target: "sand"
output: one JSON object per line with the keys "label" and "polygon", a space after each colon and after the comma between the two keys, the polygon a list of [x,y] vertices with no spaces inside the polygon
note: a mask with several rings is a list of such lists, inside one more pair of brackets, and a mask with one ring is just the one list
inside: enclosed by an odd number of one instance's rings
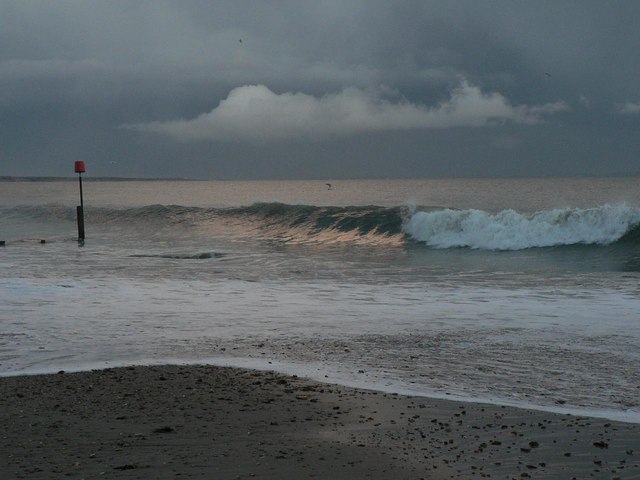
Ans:
{"label": "sand", "polygon": [[90,372],[0,378],[0,475],[1,479],[116,478],[166,479],[183,478],[231,479],[351,479],[540,478],[555,479],[588,478],[625,479],[640,478],[640,425],[490,405],[401,396],[320,383],[274,373],[207,366],[124,367]]}

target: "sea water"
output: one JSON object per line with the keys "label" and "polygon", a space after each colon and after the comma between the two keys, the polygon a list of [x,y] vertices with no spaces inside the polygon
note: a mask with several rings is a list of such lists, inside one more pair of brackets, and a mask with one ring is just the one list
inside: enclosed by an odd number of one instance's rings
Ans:
{"label": "sea water", "polygon": [[640,178],[587,178],[579,179],[537,179],[206,182],[190,181],[84,182],[86,242],[78,244],[75,215],[79,186],[74,182],[0,182],[0,267],[0,374],[7,375],[135,364],[207,363],[272,369],[327,381],[394,392],[490,402],[640,421]]}

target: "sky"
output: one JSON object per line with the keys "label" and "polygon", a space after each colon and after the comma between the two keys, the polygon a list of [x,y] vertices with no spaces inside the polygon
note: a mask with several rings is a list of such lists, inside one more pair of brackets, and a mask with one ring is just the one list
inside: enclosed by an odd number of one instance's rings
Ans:
{"label": "sky", "polygon": [[496,1],[468,0],[313,0],[213,1],[203,0],[71,1],[3,0],[0,4],[0,176],[73,176],[73,161],[85,160],[88,176],[159,177],[206,179],[270,179],[429,178],[538,176],[640,175],[640,2],[633,0],[610,2],[583,0]]}

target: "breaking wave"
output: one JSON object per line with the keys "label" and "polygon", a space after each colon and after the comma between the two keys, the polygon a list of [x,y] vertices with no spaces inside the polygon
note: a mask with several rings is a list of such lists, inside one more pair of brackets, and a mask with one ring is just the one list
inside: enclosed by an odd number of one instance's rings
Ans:
{"label": "breaking wave", "polygon": [[606,205],[597,208],[581,209],[557,209],[526,215],[510,210],[506,210],[493,214],[478,210],[469,210],[457,211],[448,209],[431,212],[415,212],[404,226],[404,231],[414,240],[435,248],[446,248],[463,247],[488,250],[517,250],[540,247],[549,247],[565,245],[607,245],[620,241],[637,241],[640,237],[640,209],[622,205],[614,206]]}
{"label": "breaking wave", "polygon": [[[571,245],[583,245],[640,244],[640,209],[624,205],[605,205],[593,208],[563,208],[527,214],[509,210],[493,213],[475,209],[459,210],[437,207],[323,206],[293,205],[278,203],[257,203],[249,206],[230,208],[208,208],[171,205],[153,205],[129,209],[86,208],[86,223],[128,226],[150,230],[157,228],[197,228],[220,224],[235,227],[221,232],[259,239],[272,239],[285,242],[356,242],[372,244],[388,243],[422,245],[437,249],[464,248],[487,250],[514,250]],[[57,206],[17,207],[0,209],[0,218],[13,219],[26,216],[41,221],[75,221],[75,209]],[[208,258],[209,251],[188,258]]]}

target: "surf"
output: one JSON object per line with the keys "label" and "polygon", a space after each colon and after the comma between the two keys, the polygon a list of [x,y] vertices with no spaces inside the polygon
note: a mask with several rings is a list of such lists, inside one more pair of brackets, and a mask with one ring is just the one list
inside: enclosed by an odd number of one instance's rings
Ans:
{"label": "surf", "polygon": [[[529,213],[506,209],[493,213],[478,209],[459,210],[450,208],[405,205],[390,207],[372,205],[360,206],[326,206],[296,205],[274,202],[265,202],[240,207],[222,208],[192,207],[177,205],[152,205],[122,209],[104,207],[86,208],[87,225],[119,227],[178,234],[186,229],[258,240],[273,240],[285,243],[339,243],[410,245],[436,249],[465,249],[496,251],[505,251],[568,246],[608,246],[614,244],[640,244],[640,209],[623,204],[598,206],[591,208],[561,208]],[[73,222],[74,209],[52,205],[35,207],[16,207],[0,209],[0,219],[14,220],[28,217],[37,222]]]}
{"label": "surf", "polygon": [[442,249],[451,248],[466,248],[486,250],[520,250],[524,249],[576,245],[609,245],[622,240],[640,239],[640,209],[622,205],[605,205],[593,208],[564,208],[525,214],[510,210],[504,210],[494,214],[479,210],[472,209],[459,211],[448,209],[431,212],[415,212],[402,229],[414,240],[430,247]]}

